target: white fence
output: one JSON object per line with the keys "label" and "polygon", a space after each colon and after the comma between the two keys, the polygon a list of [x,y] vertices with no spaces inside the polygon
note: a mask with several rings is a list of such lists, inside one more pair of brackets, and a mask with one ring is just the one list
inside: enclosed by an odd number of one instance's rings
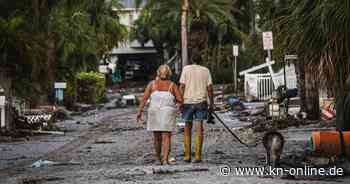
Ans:
{"label": "white fence", "polygon": [[[245,74],[245,95],[255,96],[254,97],[259,100],[267,100],[272,97],[271,96],[273,91],[279,86],[284,85],[284,73],[283,69],[278,72],[279,73],[274,73],[272,77],[270,73],[256,74]],[[290,89],[297,88],[297,79],[296,77],[294,65],[289,65],[291,66],[286,67],[286,78],[287,88]]]}

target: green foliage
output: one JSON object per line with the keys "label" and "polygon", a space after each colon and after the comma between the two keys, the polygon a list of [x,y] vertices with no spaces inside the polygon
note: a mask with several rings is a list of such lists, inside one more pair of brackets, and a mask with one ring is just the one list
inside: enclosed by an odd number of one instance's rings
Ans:
{"label": "green foliage", "polygon": [[307,64],[313,67],[313,69],[325,83],[327,87],[334,87],[339,92],[343,91],[345,80],[350,71],[350,55],[349,50],[350,40],[348,32],[350,28],[350,2],[345,0],[333,1],[323,1],[311,0],[305,1],[297,0],[290,4],[290,14],[278,19],[274,29],[279,33],[277,36],[278,42],[280,42],[281,46],[289,50],[294,51],[298,54],[300,58],[307,62]]}
{"label": "green foliage", "polygon": [[[166,48],[171,54],[176,50],[180,49],[180,44],[181,38],[180,39],[181,6],[181,1],[175,0],[151,0],[146,3],[144,8],[141,12],[140,18],[135,22],[135,26],[132,30],[132,38],[136,39],[142,43],[146,43],[147,41],[152,40],[158,50],[161,51]],[[203,38],[203,36],[199,36],[199,39],[210,40],[217,40],[217,35],[223,29],[227,30],[225,36],[225,41],[230,42],[239,37],[236,33],[240,31],[234,27],[235,22],[232,17],[231,13],[237,10],[233,8],[231,0],[194,0],[189,2],[189,8],[190,6],[188,21],[189,19],[189,29],[192,30],[193,25],[199,22],[205,26],[203,30],[205,33],[204,37],[210,37],[208,38]],[[198,40],[193,42],[198,44]]]}
{"label": "green foliage", "polygon": [[74,105],[77,101],[77,80],[75,76],[71,76],[71,77],[67,79],[67,88],[65,90],[64,101],[64,105],[69,108],[74,106]]}
{"label": "green foliage", "polygon": [[93,104],[99,103],[103,101],[105,99],[106,91],[106,80],[104,75],[99,73],[91,72],[82,72],[77,74],[77,101],[82,103]]}
{"label": "green foliage", "polygon": [[53,82],[57,80],[64,81],[71,79],[77,73],[83,71],[96,71],[99,61],[102,57],[127,36],[125,27],[120,24],[116,12],[112,9],[120,7],[119,0],[47,0],[15,1],[5,0],[0,2],[0,67],[6,70],[13,85],[12,87],[14,95],[27,98],[36,101],[39,97],[48,97],[53,91]]}

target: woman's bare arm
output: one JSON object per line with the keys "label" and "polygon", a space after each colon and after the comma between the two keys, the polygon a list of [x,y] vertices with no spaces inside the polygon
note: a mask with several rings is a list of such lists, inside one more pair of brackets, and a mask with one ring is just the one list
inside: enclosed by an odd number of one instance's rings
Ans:
{"label": "woman's bare arm", "polygon": [[149,98],[152,92],[152,83],[154,82],[150,82],[146,88],[144,92],[143,98],[139,106],[139,113],[142,113],[146,103],[147,103],[147,101]]}

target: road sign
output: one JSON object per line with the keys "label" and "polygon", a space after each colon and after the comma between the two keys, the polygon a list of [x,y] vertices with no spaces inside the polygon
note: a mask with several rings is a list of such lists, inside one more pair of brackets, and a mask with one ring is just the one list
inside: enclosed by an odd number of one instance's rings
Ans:
{"label": "road sign", "polygon": [[298,56],[296,55],[285,55],[285,60],[297,60],[298,58]]}
{"label": "road sign", "polygon": [[239,52],[239,48],[238,45],[233,45],[233,56],[238,56]]}
{"label": "road sign", "polygon": [[267,32],[263,32],[263,44],[264,50],[273,50],[273,36],[271,31]]}
{"label": "road sign", "polygon": [[54,87],[56,89],[66,89],[67,87],[67,86],[66,82],[55,82]]}
{"label": "road sign", "polygon": [[100,65],[99,68],[99,72],[104,74],[108,74],[108,65]]}

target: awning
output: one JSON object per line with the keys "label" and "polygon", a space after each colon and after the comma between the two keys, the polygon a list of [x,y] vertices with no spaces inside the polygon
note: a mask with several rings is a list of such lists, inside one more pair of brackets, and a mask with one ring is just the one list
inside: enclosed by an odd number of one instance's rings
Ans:
{"label": "awning", "polygon": [[112,50],[111,54],[113,55],[130,54],[155,54],[158,52],[155,49],[151,48],[116,48]]}

